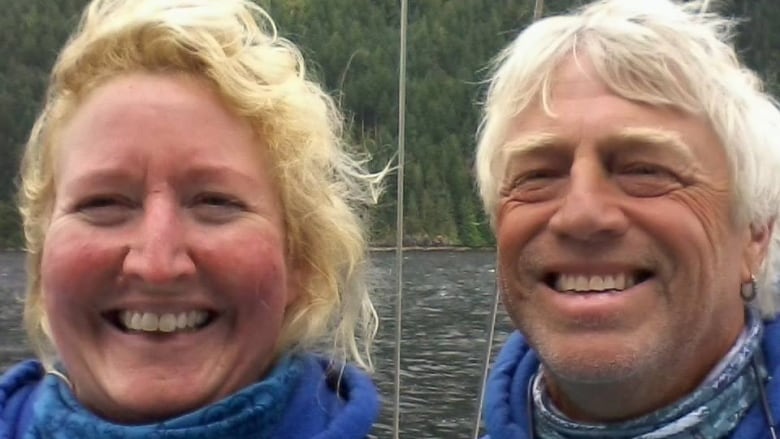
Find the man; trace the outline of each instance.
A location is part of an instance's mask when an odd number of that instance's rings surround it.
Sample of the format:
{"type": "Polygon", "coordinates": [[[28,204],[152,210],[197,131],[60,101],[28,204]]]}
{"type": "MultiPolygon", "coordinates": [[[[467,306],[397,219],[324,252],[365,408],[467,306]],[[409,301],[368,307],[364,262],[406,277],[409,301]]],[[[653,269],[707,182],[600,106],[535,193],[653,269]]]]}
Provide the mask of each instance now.
{"type": "Polygon", "coordinates": [[[604,0],[589,5],[571,15],[546,18],[525,29],[498,57],[488,90],[476,162],[481,196],[497,236],[500,287],[504,306],[518,331],[508,339],[493,368],[487,388],[486,425],[490,438],[766,438],[780,416],[780,382],[769,380],[780,372],[780,325],[774,321],[777,305],[774,223],[780,206],[780,113],[770,97],[761,92],[758,78],[740,65],[727,38],[733,23],[702,11],[699,3],[678,4],[667,0],[604,0]]]}

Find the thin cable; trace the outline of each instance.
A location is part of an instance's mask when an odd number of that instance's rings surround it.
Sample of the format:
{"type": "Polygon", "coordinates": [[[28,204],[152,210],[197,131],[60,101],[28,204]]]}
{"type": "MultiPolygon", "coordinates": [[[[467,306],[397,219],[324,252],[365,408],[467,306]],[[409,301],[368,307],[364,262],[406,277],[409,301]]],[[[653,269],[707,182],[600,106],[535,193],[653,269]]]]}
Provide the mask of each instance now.
{"type": "Polygon", "coordinates": [[[486,346],[485,356],[483,362],[482,374],[480,388],[477,410],[476,421],[474,427],[473,439],[478,439],[480,436],[480,428],[482,412],[484,403],[485,391],[488,376],[490,359],[492,355],[492,349],[498,310],[499,294],[498,280],[496,280],[496,286],[493,298],[493,304],[491,313],[489,319],[489,331],[486,346]]]}
{"type": "Polygon", "coordinates": [[[544,8],[544,1],[542,0],[536,0],[534,10],[533,20],[535,21],[539,20],[542,16],[544,8]]]}
{"type": "Polygon", "coordinates": [[[398,439],[400,427],[400,392],[402,329],[403,279],[403,243],[404,229],[403,225],[404,211],[404,172],[405,150],[405,118],[406,96],[406,68],[407,0],[401,0],[399,67],[399,83],[398,144],[397,193],[396,242],[396,267],[397,302],[396,306],[395,365],[393,437],[398,439]]]}
{"type": "Polygon", "coordinates": [[[769,428],[771,439],[778,439],[777,432],[775,427],[776,423],[773,416],[768,400],[764,383],[762,383],[760,371],[757,358],[755,356],[751,364],[756,382],[758,383],[759,397],[769,428]]]}
{"type": "MultiPolygon", "coordinates": [[[[493,342],[495,331],[500,290],[499,285],[499,274],[497,269],[496,282],[492,310],[489,319],[489,326],[488,337],[486,343],[485,356],[483,360],[483,366],[476,417],[476,421],[474,427],[473,439],[478,439],[479,437],[482,414],[484,404],[485,392],[489,369],[489,364],[492,353],[493,342]]],[[[537,21],[542,17],[544,8],[544,0],[536,0],[534,6],[533,21],[537,21]]]]}

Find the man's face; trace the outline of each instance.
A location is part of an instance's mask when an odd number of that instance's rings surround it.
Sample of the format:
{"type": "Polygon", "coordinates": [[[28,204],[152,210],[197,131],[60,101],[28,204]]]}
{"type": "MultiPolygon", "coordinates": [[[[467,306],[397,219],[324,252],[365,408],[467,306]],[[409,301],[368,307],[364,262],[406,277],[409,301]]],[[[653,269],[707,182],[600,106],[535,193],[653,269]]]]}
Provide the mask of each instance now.
{"type": "Polygon", "coordinates": [[[745,323],[739,289],[750,277],[749,255],[757,246],[748,226],[737,224],[733,210],[728,159],[718,138],[706,120],[668,108],[652,107],[615,96],[599,79],[586,58],[563,63],[554,79],[550,117],[537,104],[516,116],[505,147],[509,150],[497,214],[500,272],[505,305],[514,323],[538,353],[553,380],[586,383],[624,382],[637,377],[659,377],[674,369],[679,379],[656,383],[671,393],[684,393],[701,378],[731,346],[745,323]]]}

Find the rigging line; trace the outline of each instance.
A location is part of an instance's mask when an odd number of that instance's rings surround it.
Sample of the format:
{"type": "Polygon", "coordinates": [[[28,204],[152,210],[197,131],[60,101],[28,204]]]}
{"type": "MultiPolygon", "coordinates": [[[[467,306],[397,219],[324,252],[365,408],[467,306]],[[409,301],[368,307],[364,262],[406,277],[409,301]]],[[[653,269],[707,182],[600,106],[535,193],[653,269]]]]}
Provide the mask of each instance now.
{"type": "Polygon", "coordinates": [[[480,427],[485,394],[485,389],[488,377],[490,359],[492,355],[492,349],[498,310],[499,294],[499,273],[496,272],[495,292],[493,296],[492,310],[489,319],[489,329],[488,336],[486,340],[486,351],[483,363],[482,373],[478,403],[476,419],[474,427],[473,439],[478,439],[480,436],[480,427]]]}
{"type": "Polygon", "coordinates": [[[533,20],[535,21],[539,20],[542,16],[544,8],[544,0],[536,0],[534,9],[533,20]]]}
{"type": "Polygon", "coordinates": [[[700,11],[702,14],[708,11],[710,2],[710,0],[704,0],[702,3],[700,11]]]}
{"type": "Polygon", "coordinates": [[[398,118],[398,146],[396,232],[396,274],[397,296],[395,324],[396,324],[395,347],[394,415],[393,420],[393,435],[394,439],[399,439],[400,411],[401,345],[402,337],[403,272],[404,200],[404,177],[405,143],[406,76],[407,8],[407,0],[401,0],[399,64],[399,90],[398,99],[399,103],[398,118]]]}
{"type": "MultiPolygon", "coordinates": [[[[486,346],[481,379],[477,409],[474,426],[473,439],[478,439],[479,435],[485,396],[485,390],[489,372],[489,365],[492,354],[492,350],[496,324],[500,289],[500,274],[497,266],[492,310],[489,319],[489,326],[488,337],[486,341],[486,346]]],[[[533,16],[533,23],[542,17],[544,8],[544,0],[535,0],[533,16]]],[[[495,259],[498,260],[498,254],[495,259]]]]}

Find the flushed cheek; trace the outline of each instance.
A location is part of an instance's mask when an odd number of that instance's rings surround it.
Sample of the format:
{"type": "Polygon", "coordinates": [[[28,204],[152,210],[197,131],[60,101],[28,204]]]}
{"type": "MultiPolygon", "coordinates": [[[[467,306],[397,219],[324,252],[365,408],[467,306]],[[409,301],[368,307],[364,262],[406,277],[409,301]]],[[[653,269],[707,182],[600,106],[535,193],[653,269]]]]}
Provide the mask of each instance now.
{"type": "Polygon", "coordinates": [[[287,277],[284,254],[278,240],[273,237],[263,238],[263,234],[257,234],[255,239],[236,241],[200,254],[195,254],[203,275],[209,277],[219,285],[215,285],[215,292],[229,296],[229,300],[235,301],[239,312],[251,310],[258,306],[270,308],[266,312],[277,309],[283,303],[286,295],[287,277]]]}
{"type": "Polygon", "coordinates": [[[66,300],[78,300],[82,298],[87,301],[91,295],[102,289],[107,289],[107,283],[116,277],[121,267],[122,251],[94,234],[88,234],[75,230],[63,228],[52,228],[45,242],[41,265],[42,287],[45,295],[51,299],[66,300]]]}

